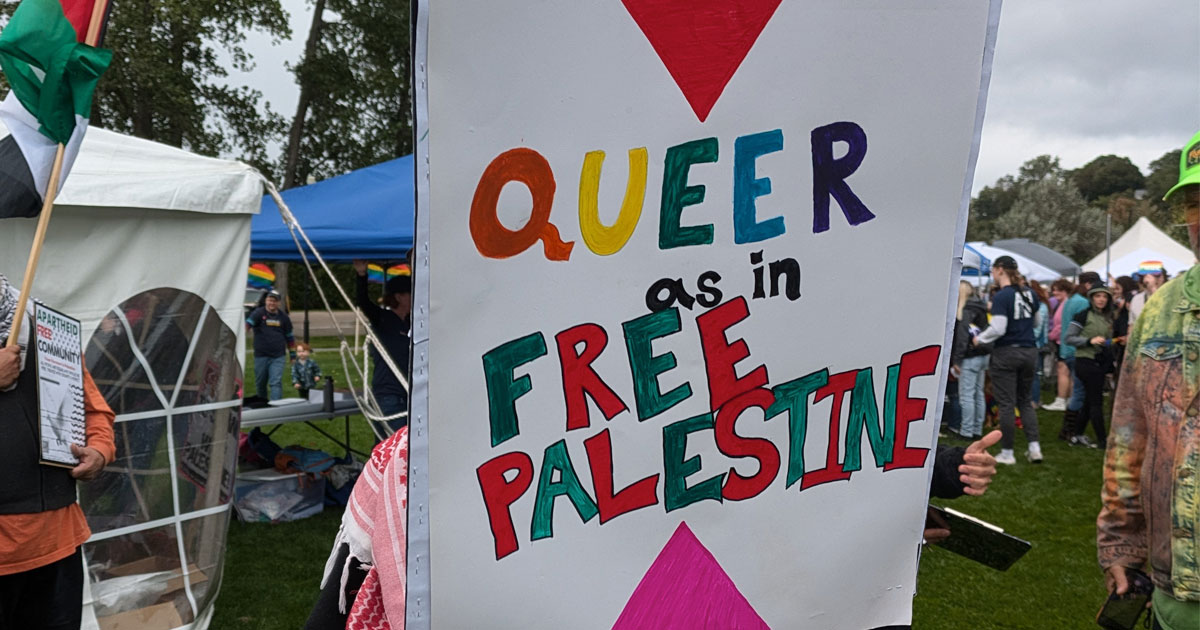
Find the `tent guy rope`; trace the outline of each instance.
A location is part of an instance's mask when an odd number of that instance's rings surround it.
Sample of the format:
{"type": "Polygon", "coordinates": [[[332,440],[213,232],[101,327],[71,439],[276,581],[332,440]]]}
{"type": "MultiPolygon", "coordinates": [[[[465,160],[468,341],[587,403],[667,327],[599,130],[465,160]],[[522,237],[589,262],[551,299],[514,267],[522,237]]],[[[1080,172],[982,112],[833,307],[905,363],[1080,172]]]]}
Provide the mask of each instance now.
{"type": "Polygon", "coordinates": [[[411,390],[408,379],[395,363],[371,328],[369,323],[338,281],[317,249],[306,234],[273,184],[264,178],[266,188],[278,207],[283,221],[288,228],[307,271],[327,312],[332,314],[333,309],[309,259],[309,252],[315,258],[346,304],[350,306],[355,317],[354,345],[348,342],[346,332],[338,322],[336,318],[332,318],[339,340],[339,352],[352,394],[364,416],[371,421],[372,430],[383,440],[394,431],[387,425],[388,421],[408,417],[408,411],[384,416],[369,387],[369,362],[366,350],[371,345],[407,392],[411,390]],[[363,333],[361,357],[353,356],[359,346],[359,330],[363,333]],[[361,379],[361,391],[355,387],[353,375],[361,379]]]}

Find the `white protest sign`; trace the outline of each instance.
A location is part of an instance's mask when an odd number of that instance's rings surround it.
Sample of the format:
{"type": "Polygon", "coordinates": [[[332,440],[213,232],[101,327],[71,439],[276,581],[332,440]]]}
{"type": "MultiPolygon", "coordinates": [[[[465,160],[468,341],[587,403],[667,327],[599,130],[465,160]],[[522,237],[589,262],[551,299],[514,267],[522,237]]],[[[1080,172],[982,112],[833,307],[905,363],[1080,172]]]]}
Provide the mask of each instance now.
{"type": "Polygon", "coordinates": [[[410,628],[807,628],[859,630],[909,622],[946,359],[950,286],[957,277],[999,1],[718,0],[426,1],[419,5],[417,25],[418,229],[407,619],[410,628]]]}
{"type": "Polygon", "coordinates": [[[35,307],[36,325],[35,329],[39,411],[40,456],[42,461],[61,465],[74,466],[80,462],[70,451],[71,444],[86,446],[83,382],[82,341],[80,321],[38,303],[35,307]]]}

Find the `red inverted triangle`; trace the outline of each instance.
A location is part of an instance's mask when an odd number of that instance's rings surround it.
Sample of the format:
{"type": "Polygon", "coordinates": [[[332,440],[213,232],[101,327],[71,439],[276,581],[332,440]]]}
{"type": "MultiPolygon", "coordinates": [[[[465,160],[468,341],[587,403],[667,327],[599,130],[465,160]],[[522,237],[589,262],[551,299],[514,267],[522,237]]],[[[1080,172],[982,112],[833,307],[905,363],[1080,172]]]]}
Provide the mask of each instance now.
{"type": "Polygon", "coordinates": [[[723,91],[779,5],[782,0],[621,0],[663,62],[701,122],[705,120],[723,91]]]}

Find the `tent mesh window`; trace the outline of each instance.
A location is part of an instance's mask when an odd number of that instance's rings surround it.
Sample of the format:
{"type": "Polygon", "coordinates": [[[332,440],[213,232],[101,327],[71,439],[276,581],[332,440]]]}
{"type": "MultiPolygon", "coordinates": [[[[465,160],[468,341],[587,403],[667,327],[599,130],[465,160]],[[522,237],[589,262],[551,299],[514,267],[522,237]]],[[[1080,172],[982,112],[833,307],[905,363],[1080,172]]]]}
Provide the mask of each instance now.
{"type": "Polygon", "coordinates": [[[105,618],[132,613],[142,618],[161,619],[164,627],[192,623],[209,608],[218,591],[234,476],[240,420],[242,374],[236,334],[201,297],[172,287],[146,291],[124,301],[103,318],[84,352],[90,373],[116,415],[117,458],[95,481],[80,485],[80,501],[94,536],[83,546],[92,602],[103,627],[105,618]]]}

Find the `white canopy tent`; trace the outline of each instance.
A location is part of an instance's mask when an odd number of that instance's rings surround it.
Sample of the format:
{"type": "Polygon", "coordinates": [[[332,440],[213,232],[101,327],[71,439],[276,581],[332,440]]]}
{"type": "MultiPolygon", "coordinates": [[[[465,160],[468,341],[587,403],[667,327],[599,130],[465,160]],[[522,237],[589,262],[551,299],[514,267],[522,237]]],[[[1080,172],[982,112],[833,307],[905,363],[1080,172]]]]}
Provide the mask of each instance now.
{"type": "MultiPolygon", "coordinates": [[[[175,148],[94,128],[90,130],[54,209],[34,286],[35,298],[82,321],[87,365],[116,415],[117,460],[96,480],[79,486],[80,499],[94,536],[84,545],[85,577],[84,628],[136,627],[157,630],[207,628],[219,588],[235,469],[242,386],[244,334],[242,305],[249,253],[250,217],[259,211],[263,190],[259,173],[242,163],[197,156],[175,148]]],[[[37,219],[7,219],[0,231],[0,271],[17,283],[22,277],[37,219]]]]}
{"type": "Polygon", "coordinates": [[[979,241],[966,243],[987,258],[993,263],[999,256],[1009,256],[1017,261],[1019,271],[1027,278],[1041,282],[1051,282],[1061,277],[1057,272],[1024,256],[979,241]]]}
{"type": "MultiPolygon", "coordinates": [[[[1137,270],[1140,262],[1154,260],[1161,261],[1168,272],[1173,276],[1185,271],[1195,263],[1195,257],[1188,248],[1173,239],[1144,217],[1137,220],[1133,226],[1110,245],[1108,269],[1112,276],[1130,275],[1137,270]]],[[[1083,265],[1083,270],[1096,272],[1104,276],[1106,269],[1106,252],[1103,251],[1083,265]]]]}

